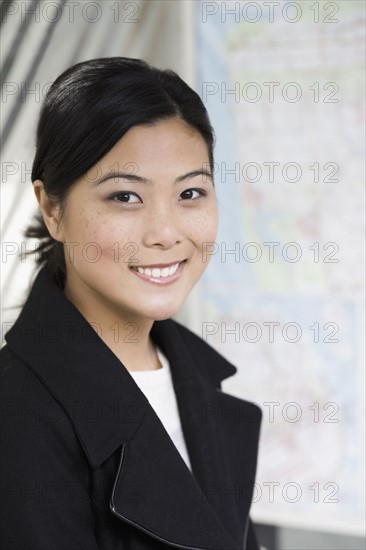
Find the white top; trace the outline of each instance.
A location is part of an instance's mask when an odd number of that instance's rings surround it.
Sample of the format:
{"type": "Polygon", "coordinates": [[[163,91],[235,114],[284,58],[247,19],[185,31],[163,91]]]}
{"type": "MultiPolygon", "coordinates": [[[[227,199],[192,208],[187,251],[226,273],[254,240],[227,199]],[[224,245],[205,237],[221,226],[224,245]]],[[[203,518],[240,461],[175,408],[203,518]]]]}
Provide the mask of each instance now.
{"type": "Polygon", "coordinates": [[[168,360],[158,347],[156,349],[162,368],[154,370],[136,371],[129,371],[129,372],[154,409],[170,437],[190,470],[192,470],[186,445],[181,425],[178,407],[171,374],[170,366],[168,360]]]}

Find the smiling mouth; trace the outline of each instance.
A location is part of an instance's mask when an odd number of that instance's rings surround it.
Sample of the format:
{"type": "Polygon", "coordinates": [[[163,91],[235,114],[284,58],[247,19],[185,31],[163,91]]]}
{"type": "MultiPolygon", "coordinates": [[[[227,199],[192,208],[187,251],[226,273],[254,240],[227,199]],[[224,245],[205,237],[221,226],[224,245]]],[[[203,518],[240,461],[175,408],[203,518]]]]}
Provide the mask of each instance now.
{"type": "Polygon", "coordinates": [[[155,279],[160,279],[169,278],[173,276],[177,271],[187,260],[182,260],[184,261],[179,262],[163,264],[156,264],[148,266],[130,266],[131,270],[136,272],[143,276],[147,277],[151,277],[155,279]]]}

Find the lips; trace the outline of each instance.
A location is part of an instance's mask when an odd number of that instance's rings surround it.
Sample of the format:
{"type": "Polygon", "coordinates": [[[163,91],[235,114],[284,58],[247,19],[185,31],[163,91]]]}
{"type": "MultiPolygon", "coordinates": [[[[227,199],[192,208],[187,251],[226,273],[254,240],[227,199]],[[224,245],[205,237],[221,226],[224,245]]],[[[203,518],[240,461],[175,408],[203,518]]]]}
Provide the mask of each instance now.
{"type": "Polygon", "coordinates": [[[131,268],[137,270],[140,274],[144,274],[148,276],[152,276],[156,278],[161,277],[167,277],[173,275],[176,271],[179,265],[179,262],[175,263],[165,267],[143,267],[139,266],[134,268],[131,268]]]}
{"type": "Polygon", "coordinates": [[[178,279],[184,267],[187,260],[177,262],[160,264],[155,264],[147,266],[130,266],[131,271],[139,277],[147,282],[155,284],[166,284],[174,281],[178,279]]]}
{"type": "Polygon", "coordinates": [[[185,259],[183,260],[178,260],[169,262],[152,264],[136,266],[129,266],[132,268],[142,267],[143,268],[151,268],[149,269],[157,268],[161,268],[170,267],[176,264],[177,264],[188,261],[185,259]]]}

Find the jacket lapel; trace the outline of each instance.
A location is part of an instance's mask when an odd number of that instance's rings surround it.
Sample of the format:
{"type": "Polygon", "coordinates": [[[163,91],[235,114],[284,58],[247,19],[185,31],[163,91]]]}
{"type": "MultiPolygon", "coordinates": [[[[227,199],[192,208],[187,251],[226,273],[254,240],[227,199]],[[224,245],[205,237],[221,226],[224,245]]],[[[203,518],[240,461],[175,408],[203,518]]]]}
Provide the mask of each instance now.
{"type": "Polygon", "coordinates": [[[236,369],[206,344],[173,320],[159,321],[154,323],[151,335],[166,355],[170,363],[174,388],[176,393],[182,427],[192,466],[191,473],[152,407],[127,370],[55,284],[47,269],[43,268],[38,275],[26,304],[16,323],[6,335],[7,343],[19,357],[27,363],[67,412],[91,466],[96,469],[120,447],[121,458],[110,500],[110,509],[118,517],[157,539],[176,547],[197,550],[239,550],[237,516],[226,506],[221,492],[216,490],[218,481],[224,487],[232,487],[226,452],[219,427],[213,416],[206,414],[208,407],[215,406],[221,380],[235,373],[236,369]],[[95,415],[86,414],[86,410],[91,407],[95,415]],[[201,365],[197,359],[204,350],[201,365]],[[57,333],[49,332],[52,326],[57,333]]]}
{"type": "Polygon", "coordinates": [[[176,394],[182,427],[192,467],[191,472],[176,448],[153,409],[149,407],[138,429],[131,440],[122,449],[120,465],[112,494],[111,509],[120,518],[142,529],[154,537],[181,548],[223,550],[239,550],[232,533],[238,532],[235,514],[231,513],[224,527],[223,521],[225,504],[216,489],[218,481],[225,484],[225,462],[222,444],[210,416],[204,414],[207,407],[215,403],[215,389],[210,387],[205,379],[201,376],[181,338],[176,323],[161,321],[154,324],[152,338],[163,350],[170,362],[174,387],[176,394]]]}
{"type": "Polygon", "coordinates": [[[173,546],[190,549],[238,550],[238,546],[220,520],[215,511],[206,500],[195,478],[190,471],[152,409],[149,408],[137,432],[131,441],[123,445],[120,463],[111,497],[110,508],[117,517],[133,525],[155,538],[173,546]]]}
{"type": "MultiPolygon", "coordinates": [[[[237,519],[224,494],[236,489],[231,478],[230,466],[227,462],[228,450],[221,432],[222,425],[219,416],[219,403],[221,380],[235,373],[237,369],[194,334],[175,322],[158,322],[153,325],[152,337],[163,350],[170,361],[173,383],[176,395],[182,428],[192,467],[192,473],[202,493],[201,498],[215,513],[216,517],[225,522],[226,531],[234,538],[234,533],[238,531],[237,519]]],[[[240,436],[237,443],[241,444],[240,436]]]]}

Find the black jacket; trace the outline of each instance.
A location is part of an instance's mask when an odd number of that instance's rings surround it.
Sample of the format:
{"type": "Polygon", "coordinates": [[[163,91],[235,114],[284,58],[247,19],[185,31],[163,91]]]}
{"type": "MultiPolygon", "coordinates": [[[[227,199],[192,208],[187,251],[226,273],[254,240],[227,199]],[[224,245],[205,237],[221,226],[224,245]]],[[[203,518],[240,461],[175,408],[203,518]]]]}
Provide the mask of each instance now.
{"type": "Polygon", "coordinates": [[[192,467],[190,471],[146,397],[127,370],[81,314],[59,289],[46,267],[40,270],[21,314],[6,336],[7,343],[1,351],[1,396],[2,414],[1,437],[1,550],[162,550],[170,548],[197,550],[258,550],[258,546],[249,514],[255,477],[261,412],[256,405],[222,392],[220,382],[238,370],[198,336],[172,319],[154,322],[151,334],[153,340],[164,352],[169,360],[184,435],[192,467]]]}

